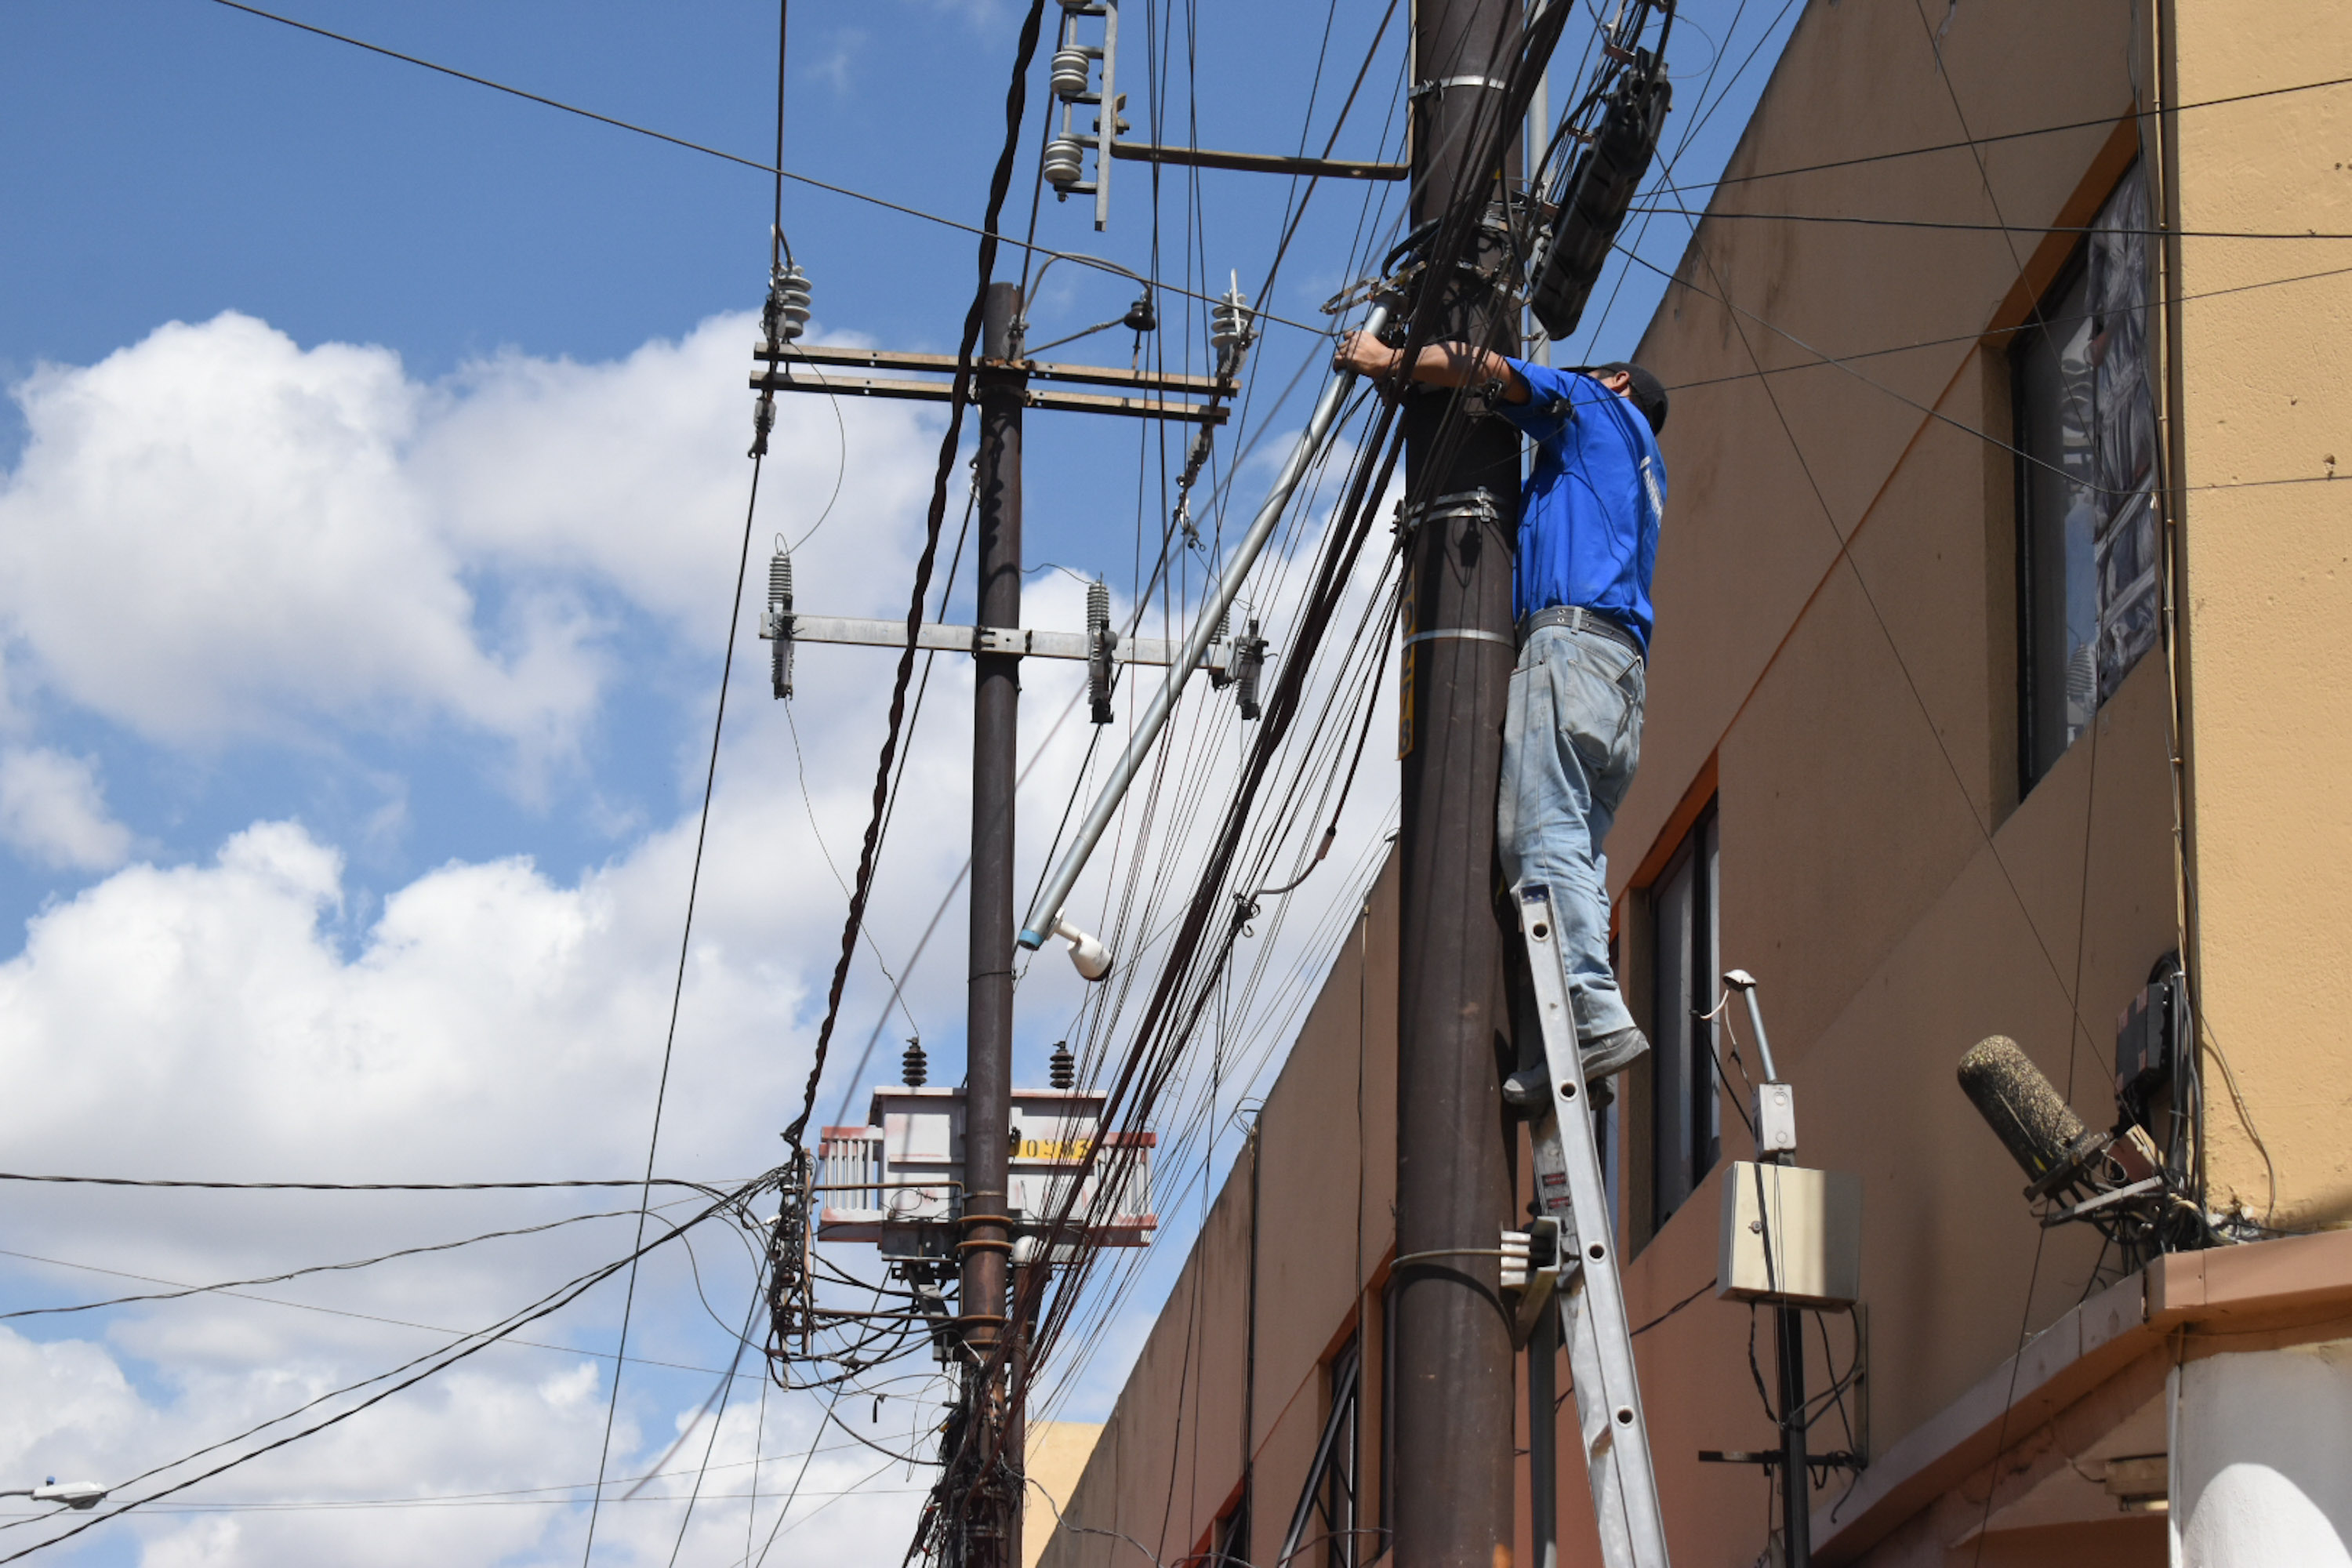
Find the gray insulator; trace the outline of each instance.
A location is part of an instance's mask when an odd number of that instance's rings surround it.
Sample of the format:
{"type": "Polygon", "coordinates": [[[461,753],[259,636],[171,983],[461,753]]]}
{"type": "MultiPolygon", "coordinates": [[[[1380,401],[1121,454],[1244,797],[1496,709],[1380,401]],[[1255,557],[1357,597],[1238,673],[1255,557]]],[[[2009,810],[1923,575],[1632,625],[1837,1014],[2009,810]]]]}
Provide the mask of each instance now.
{"type": "Polygon", "coordinates": [[[1050,80],[1052,92],[1059,99],[1073,100],[1087,93],[1091,82],[1092,61],[1087,50],[1081,46],[1068,45],[1058,49],[1052,58],[1050,80]]]}
{"type": "Polygon", "coordinates": [[[1255,314],[1238,286],[1237,273],[1234,275],[1228,292],[1211,307],[1211,345],[1217,354],[1220,376],[1229,376],[1254,336],[1253,328],[1255,314]]]}
{"type": "Polygon", "coordinates": [[[1995,1035],[1980,1041],[1964,1055],[1958,1067],[1958,1084],[2026,1174],[2037,1182],[2070,1158],[2073,1147],[2085,1131],[2083,1122],[2013,1039],[1995,1035]]]}
{"type": "Polygon", "coordinates": [[[1254,616],[1247,624],[1247,631],[1238,646],[1240,658],[1235,694],[1242,720],[1253,722],[1262,717],[1259,695],[1266,643],[1258,634],[1259,624],[1254,616]]]}
{"type": "Polygon", "coordinates": [[[793,342],[802,336],[811,315],[812,286],[806,275],[795,262],[777,271],[773,278],[764,322],[772,343],[793,342]]]}
{"type": "Polygon", "coordinates": [[[774,425],[774,406],[772,391],[764,390],[755,404],[754,417],[754,441],[747,455],[754,458],[764,457],[769,449],[769,437],[774,425]]]}
{"type": "MultiPolygon", "coordinates": [[[[1233,667],[1230,663],[1221,669],[1214,666],[1210,666],[1209,674],[1213,689],[1221,690],[1233,684],[1235,678],[1233,667]]],[[[1230,611],[1220,616],[1213,639],[1213,647],[1225,645],[1230,639],[1230,611]]]]}
{"type": "Polygon", "coordinates": [[[1083,146],[1074,138],[1064,134],[1048,142],[1043,160],[1044,177],[1059,191],[1064,191],[1079,181],[1083,174],[1083,146]]]}
{"type": "Polygon", "coordinates": [[[1107,584],[1097,581],[1087,585],[1087,625],[1088,639],[1088,679],[1091,722],[1099,725],[1112,722],[1113,654],[1118,635],[1111,629],[1109,596],[1107,584]]]}
{"type": "Polygon", "coordinates": [[[763,635],[772,638],[772,680],[774,697],[781,700],[793,696],[793,570],[789,554],[781,549],[772,557],[768,609],[764,617],[763,635]]]}

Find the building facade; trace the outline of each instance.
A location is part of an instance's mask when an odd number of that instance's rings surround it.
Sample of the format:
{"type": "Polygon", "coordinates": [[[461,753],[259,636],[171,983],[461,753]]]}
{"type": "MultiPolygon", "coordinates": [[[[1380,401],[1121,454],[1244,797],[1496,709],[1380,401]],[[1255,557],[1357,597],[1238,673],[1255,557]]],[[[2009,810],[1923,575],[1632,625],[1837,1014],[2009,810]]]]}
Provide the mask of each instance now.
{"type": "MultiPolygon", "coordinates": [[[[1608,1146],[1641,1373],[1675,1563],[1727,1567],[1773,1559],[1770,1480],[1758,1466],[1701,1463],[1698,1451],[1769,1448],[1769,1329],[1715,1293],[1722,1173],[1749,1152],[1743,1075],[1759,1071],[1743,1017],[1705,1017],[1729,967],[1755,973],[1781,1072],[1798,1094],[1801,1163],[1862,1176],[1862,1306],[1811,1323],[1811,1448],[1855,1458],[1810,1484],[1815,1559],[1886,1566],[2352,1563],[2352,1068],[2335,983],[2352,964],[2352,490],[2331,483],[2351,438],[2352,210],[2352,30],[2326,5],[1969,1],[1940,6],[1813,0],[1703,216],[1636,215],[1692,234],[1638,355],[1673,391],[1664,447],[1671,475],[1641,773],[1608,843],[1621,973],[1656,1047],[1610,1110],[1608,1146]],[[2157,1257],[2120,1249],[2088,1223],[2041,1225],[2018,1168],[1954,1083],[1961,1053],[1991,1034],[2013,1037],[2089,1128],[2138,1125],[2193,1213],[2157,1257]],[[2181,999],[2172,1060],[2123,1021],[2150,996],[2181,999]]],[[[1378,882],[1066,1504],[1048,1567],[1184,1561],[1375,1563],[1388,1491],[1383,1311],[1394,1175],[1394,873],[1378,882]]],[[[1560,1556],[1596,1562],[1584,1481],[1571,1442],[1559,1479],[1560,1556]]]]}

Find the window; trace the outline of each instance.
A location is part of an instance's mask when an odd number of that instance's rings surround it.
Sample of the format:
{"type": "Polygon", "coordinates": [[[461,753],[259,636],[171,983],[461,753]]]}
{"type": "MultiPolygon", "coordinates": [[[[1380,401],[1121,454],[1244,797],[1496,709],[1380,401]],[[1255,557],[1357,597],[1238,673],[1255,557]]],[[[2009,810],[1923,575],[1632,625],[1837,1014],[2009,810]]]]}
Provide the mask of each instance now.
{"type": "Polygon", "coordinates": [[[1652,1125],[1654,1227],[1661,1227],[1712,1169],[1720,1152],[1720,1112],[1715,1076],[1715,1026],[1698,1016],[1711,1009],[1717,977],[1718,859],[1715,807],[1710,804],[1693,826],[1651,889],[1650,910],[1654,925],[1654,1000],[1652,1125]]]}
{"type": "Polygon", "coordinates": [[[2076,255],[2011,351],[2018,458],[2021,763],[2023,787],[2030,788],[2068,748],[2158,635],[2159,550],[2155,504],[2155,421],[2148,359],[2148,219],[2145,182],[2136,166],[2105,204],[2076,255]]]}
{"type": "Polygon", "coordinates": [[[1208,1568],[1247,1568],[1250,1524],[1250,1500],[1245,1487],[1243,1492],[1213,1525],[1208,1568]]]}
{"type": "Polygon", "coordinates": [[[1319,1560],[1331,1568],[1353,1568],[1379,1553],[1364,1550],[1367,1531],[1360,1528],[1359,1410],[1361,1384],[1360,1328],[1325,1365],[1328,1399],[1328,1413],[1316,1449],[1285,1534],[1277,1562],[1310,1564],[1319,1560]]]}

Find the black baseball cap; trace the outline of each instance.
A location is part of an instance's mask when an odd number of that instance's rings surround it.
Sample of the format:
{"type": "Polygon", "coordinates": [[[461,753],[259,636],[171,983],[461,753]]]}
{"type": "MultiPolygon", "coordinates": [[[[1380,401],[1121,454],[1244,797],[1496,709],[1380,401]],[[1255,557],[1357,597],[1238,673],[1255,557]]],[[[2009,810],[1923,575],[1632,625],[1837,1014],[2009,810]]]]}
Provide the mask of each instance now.
{"type": "Polygon", "coordinates": [[[1654,436],[1662,432],[1667,417],[1668,401],[1666,391],[1657,378],[1644,367],[1629,362],[1615,362],[1591,369],[1591,373],[1604,378],[1622,372],[1631,377],[1627,395],[1647,421],[1654,436]]]}

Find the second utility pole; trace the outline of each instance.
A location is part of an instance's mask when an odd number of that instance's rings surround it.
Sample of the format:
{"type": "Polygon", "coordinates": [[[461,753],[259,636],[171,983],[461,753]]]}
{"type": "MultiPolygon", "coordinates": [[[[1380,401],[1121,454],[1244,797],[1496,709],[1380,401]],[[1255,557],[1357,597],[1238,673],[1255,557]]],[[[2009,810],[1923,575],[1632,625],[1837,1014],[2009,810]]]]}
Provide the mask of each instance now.
{"type": "MultiPolygon", "coordinates": [[[[1009,1440],[1018,1433],[1006,1406],[1008,1357],[997,1353],[1005,1333],[1012,1232],[1007,1206],[1013,1007],[1012,964],[1016,928],[1013,849],[1020,658],[1006,653],[980,653],[975,660],[970,947],[960,1308],[966,1347],[966,1453],[982,1455],[1000,1449],[999,1473],[968,1478],[977,1484],[964,1516],[964,1568],[1014,1568],[1020,1560],[1021,1456],[1009,1440]]],[[[1016,368],[982,368],[977,374],[980,430],[976,477],[979,536],[976,625],[1015,628],[1021,625],[1022,544],[1021,442],[1026,374],[1016,368]]],[[[1014,361],[1022,300],[1016,285],[992,282],[984,294],[982,360],[1000,367],[1014,361]]]]}
{"type": "MultiPolygon", "coordinates": [[[[1519,438],[1503,419],[1474,417],[1440,434],[1452,395],[1406,392],[1408,493],[1428,503],[1411,522],[1402,721],[1396,1245],[1401,1265],[1392,1301],[1396,1330],[1391,1560],[1412,1568],[1509,1568],[1514,1537],[1514,1356],[1494,1250],[1499,1227],[1513,1217],[1513,1195],[1499,1083],[1509,1033],[1501,930],[1495,897],[1495,837],[1503,718],[1513,662],[1511,582],[1519,481],[1519,438]]],[[[1421,0],[1414,12],[1413,224],[1500,195],[1475,159],[1503,111],[1502,72],[1517,56],[1518,0],[1421,0]]],[[[1422,287],[1444,291],[1428,342],[1465,341],[1516,352],[1516,317],[1508,301],[1466,268],[1428,273],[1422,287]]],[[[1469,259],[1485,263],[1495,246],[1483,229],[1469,259]]]]}

